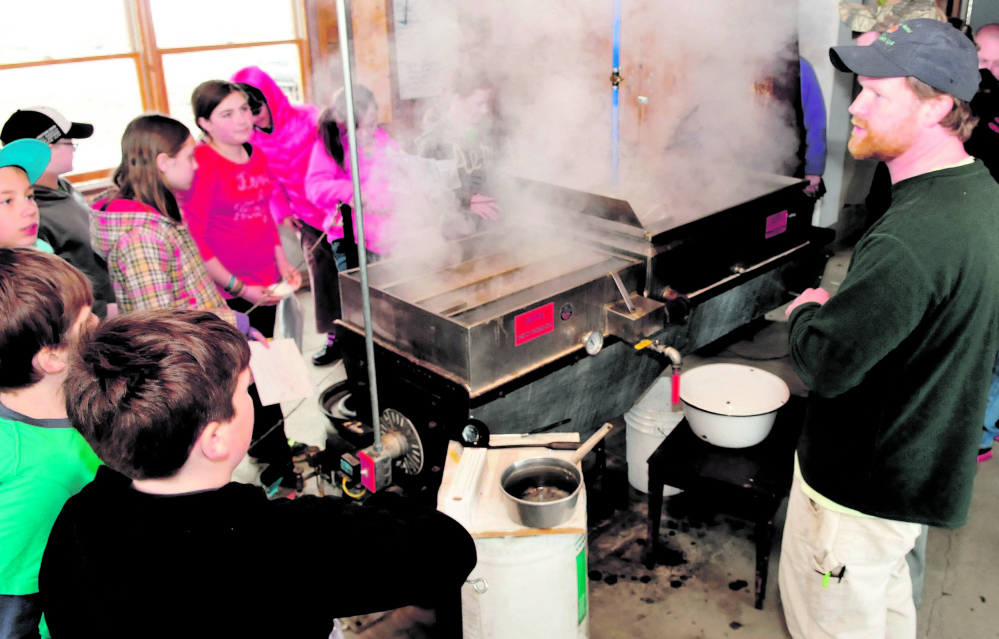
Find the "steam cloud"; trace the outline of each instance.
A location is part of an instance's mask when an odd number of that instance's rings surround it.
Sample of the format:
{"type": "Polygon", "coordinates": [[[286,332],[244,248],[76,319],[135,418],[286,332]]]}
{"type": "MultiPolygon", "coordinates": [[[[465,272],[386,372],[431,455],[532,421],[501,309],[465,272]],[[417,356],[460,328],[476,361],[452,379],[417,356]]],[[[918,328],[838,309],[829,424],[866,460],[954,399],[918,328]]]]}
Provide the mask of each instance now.
{"type": "MultiPolygon", "coordinates": [[[[611,181],[611,85],[613,0],[463,0],[408,0],[416,19],[448,21],[435,30],[460,34],[457,40],[427,38],[421,55],[427,59],[456,59],[458,68],[487,76],[496,88],[493,130],[496,154],[490,176],[503,211],[503,222],[529,226],[533,235],[546,226],[558,226],[557,216],[547,225],[544,218],[568,205],[524,202],[517,183],[500,180],[500,175],[516,175],[629,200],[643,224],[670,219],[682,223],[747,199],[742,194],[759,188],[752,172],[790,174],[799,147],[793,105],[774,96],[792,84],[785,71],[797,61],[796,0],[729,0],[709,3],[680,0],[623,0],[621,46],[620,177],[616,185],[611,181]]],[[[399,175],[394,190],[415,194],[400,200],[394,235],[399,252],[445,245],[438,226],[440,201],[419,196],[422,186],[399,175]]],[[[443,98],[420,101],[433,109],[443,108],[448,92],[443,98]]],[[[392,131],[398,139],[414,139],[421,131],[392,131]]],[[[397,22],[403,0],[394,2],[397,22]]],[[[453,261],[444,251],[441,262],[453,261]]]]}

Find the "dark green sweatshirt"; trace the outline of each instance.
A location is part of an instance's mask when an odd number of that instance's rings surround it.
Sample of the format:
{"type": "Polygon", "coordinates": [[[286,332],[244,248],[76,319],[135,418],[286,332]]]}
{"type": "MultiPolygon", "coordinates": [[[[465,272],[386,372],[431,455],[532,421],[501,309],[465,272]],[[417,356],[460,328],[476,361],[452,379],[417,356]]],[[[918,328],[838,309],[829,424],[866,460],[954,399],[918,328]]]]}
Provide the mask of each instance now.
{"type": "Polygon", "coordinates": [[[52,246],[56,255],[64,259],[82,272],[91,283],[94,297],[93,312],[103,319],[107,313],[107,304],[115,302],[114,293],[106,266],[98,260],[90,244],[90,209],[80,193],[65,179],[59,178],[60,189],[53,189],[35,184],[34,191],[40,215],[38,236],[52,246]]]}
{"type": "Polygon", "coordinates": [[[847,275],[837,293],[824,306],[806,303],[791,313],[788,342],[794,369],[811,390],[803,433],[797,448],[804,481],[821,494],[842,505],[878,517],[952,528],[966,523],[989,384],[999,342],[999,187],[979,159],[974,164],[927,173],[893,185],[891,206],[857,243],[847,275]]]}

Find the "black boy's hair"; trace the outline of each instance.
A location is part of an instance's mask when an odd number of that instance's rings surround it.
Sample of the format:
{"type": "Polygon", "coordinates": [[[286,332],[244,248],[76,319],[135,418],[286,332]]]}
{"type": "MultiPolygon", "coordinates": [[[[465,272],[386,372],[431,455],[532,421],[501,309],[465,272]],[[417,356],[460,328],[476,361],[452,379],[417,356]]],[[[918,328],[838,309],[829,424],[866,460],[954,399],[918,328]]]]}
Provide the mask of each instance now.
{"type": "Polygon", "coordinates": [[[0,347],[0,391],[13,391],[32,386],[43,378],[43,374],[35,369],[33,359],[43,348],[67,345],[70,330],[85,306],[93,306],[93,297],[90,283],[82,273],[63,259],[30,247],[13,248],[0,248],[0,347]]]}
{"type": "Polygon", "coordinates": [[[164,309],[132,313],[109,320],[79,342],[66,382],[67,411],[71,421],[105,464],[135,480],[172,477],[187,461],[195,442],[210,421],[226,422],[234,417],[233,401],[239,374],[249,366],[249,348],[243,335],[234,327],[207,311],[164,309]]]}

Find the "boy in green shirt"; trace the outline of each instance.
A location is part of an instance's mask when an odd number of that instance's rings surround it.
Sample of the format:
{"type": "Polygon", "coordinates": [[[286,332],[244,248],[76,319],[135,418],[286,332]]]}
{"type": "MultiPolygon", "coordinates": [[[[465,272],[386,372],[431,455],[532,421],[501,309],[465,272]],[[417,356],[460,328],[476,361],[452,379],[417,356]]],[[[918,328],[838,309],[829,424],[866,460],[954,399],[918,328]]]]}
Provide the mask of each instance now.
{"type": "Polygon", "coordinates": [[[62,386],[67,373],[68,354],[83,329],[97,322],[90,310],[93,302],[90,284],[82,273],[60,258],[29,246],[0,249],[0,374],[0,559],[0,636],[7,638],[36,637],[48,633],[41,621],[42,612],[38,590],[39,569],[48,534],[65,501],[93,479],[100,462],[86,441],[69,423],[62,386]]]}

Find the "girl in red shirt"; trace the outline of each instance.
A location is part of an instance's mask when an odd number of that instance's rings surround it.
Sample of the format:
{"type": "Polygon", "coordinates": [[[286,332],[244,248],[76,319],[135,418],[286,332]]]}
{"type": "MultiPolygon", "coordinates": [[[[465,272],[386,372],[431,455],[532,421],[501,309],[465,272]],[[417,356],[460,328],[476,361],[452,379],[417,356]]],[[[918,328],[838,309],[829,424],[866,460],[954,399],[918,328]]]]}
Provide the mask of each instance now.
{"type": "MultiPolygon", "coordinates": [[[[204,260],[209,274],[233,310],[250,314],[250,325],[268,337],[273,335],[278,298],[270,293],[272,287],[284,280],[297,289],[301,284],[301,275],[286,259],[269,205],[274,183],[263,154],[253,149],[248,141],[253,129],[252,116],[245,94],[233,83],[213,79],[198,86],[191,97],[197,125],[205,135],[194,151],[198,167],[191,190],[183,192],[185,220],[204,260]]],[[[276,491],[278,485],[293,487],[296,481],[291,453],[283,426],[283,413],[278,405],[262,407],[254,394],[255,414],[254,441],[249,454],[270,465],[261,477],[262,484],[276,491]]]]}

